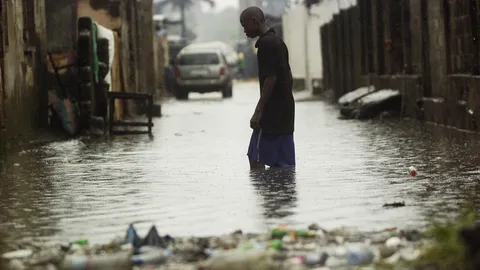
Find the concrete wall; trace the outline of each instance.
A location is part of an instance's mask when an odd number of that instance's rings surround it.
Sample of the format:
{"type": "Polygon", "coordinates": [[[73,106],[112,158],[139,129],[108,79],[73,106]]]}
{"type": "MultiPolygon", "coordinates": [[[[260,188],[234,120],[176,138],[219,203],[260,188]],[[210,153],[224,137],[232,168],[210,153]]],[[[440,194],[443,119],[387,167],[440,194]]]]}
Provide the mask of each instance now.
{"type": "Polygon", "coordinates": [[[306,10],[302,5],[291,10],[283,16],[283,25],[284,41],[289,49],[290,63],[291,68],[294,79],[305,79],[305,72],[306,68],[305,63],[305,48],[304,43],[305,37],[304,26],[306,17],[306,10]]]}
{"type": "Polygon", "coordinates": [[[321,41],[320,27],[330,21],[333,17],[333,15],[338,13],[342,8],[346,8],[351,5],[356,3],[356,1],[345,1],[323,1],[321,5],[311,6],[310,15],[304,5],[298,5],[294,6],[283,15],[283,29],[284,39],[290,51],[290,63],[294,79],[299,80],[304,80],[307,73],[307,67],[310,79],[322,79],[323,75],[323,68],[321,41]],[[305,24],[307,24],[307,31],[305,31],[305,24]],[[308,58],[308,68],[306,63],[308,58]]]}
{"type": "Polygon", "coordinates": [[[47,45],[48,51],[55,53],[62,53],[73,49],[76,38],[76,18],[77,0],[45,0],[46,13],[47,41],[47,45]]]}
{"type": "Polygon", "coordinates": [[[43,0],[31,1],[14,0],[6,1],[2,0],[2,9],[3,13],[1,22],[3,26],[2,41],[3,54],[0,58],[2,73],[2,90],[0,97],[3,107],[0,111],[5,113],[1,117],[4,128],[0,129],[0,135],[1,145],[14,144],[22,138],[29,137],[35,129],[47,125],[47,94],[44,87],[46,44],[45,6],[43,0]]]}

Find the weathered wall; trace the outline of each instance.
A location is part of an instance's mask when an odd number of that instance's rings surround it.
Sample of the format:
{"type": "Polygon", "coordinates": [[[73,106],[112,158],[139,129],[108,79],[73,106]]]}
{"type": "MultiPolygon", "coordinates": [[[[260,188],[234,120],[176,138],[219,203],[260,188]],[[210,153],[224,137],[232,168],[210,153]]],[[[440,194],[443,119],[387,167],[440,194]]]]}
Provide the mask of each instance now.
{"type": "Polygon", "coordinates": [[[463,129],[477,130],[480,119],[480,95],[478,91],[480,84],[480,26],[480,0],[471,1],[459,0],[440,0],[436,1],[424,0],[359,0],[357,12],[352,8],[335,15],[329,23],[321,28],[323,48],[319,48],[323,55],[323,64],[327,69],[323,73],[326,86],[334,89],[337,97],[364,85],[374,85],[378,88],[391,88],[400,90],[403,95],[403,115],[463,129]],[[359,15],[359,22],[360,36],[345,24],[353,25],[359,15]],[[359,53],[351,47],[357,44],[362,44],[359,53]]]}
{"type": "Polygon", "coordinates": [[[155,67],[153,59],[154,55],[154,35],[153,12],[153,0],[141,0],[136,2],[137,16],[136,25],[137,23],[138,47],[138,63],[137,67],[139,83],[138,85],[137,92],[155,94],[156,92],[156,76],[155,67]]]}
{"type": "Polygon", "coordinates": [[[429,43],[430,65],[431,95],[434,97],[443,97],[445,93],[446,88],[445,88],[447,80],[446,59],[446,44],[444,18],[444,10],[441,1],[435,1],[435,3],[429,2],[427,7],[429,43]]]}
{"type": "MultiPolygon", "coordinates": [[[[120,31],[121,43],[121,50],[122,74],[124,82],[125,92],[149,93],[156,94],[157,76],[163,76],[163,70],[157,70],[155,63],[152,59],[154,56],[154,33],[153,14],[152,10],[153,4],[152,0],[144,0],[132,1],[122,0],[120,3],[120,14],[122,27],[120,31]]],[[[135,114],[136,110],[133,103],[130,101],[127,107],[130,114],[135,114]]]]}
{"type": "Polygon", "coordinates": [[[1,136],[3,141],[9,144],[15,143],[20,139],[30,135],[34,129],[46,125],[48,112],[47,107],[47,94],[44,87],[45,56],[46,48],[45,6],[43,0],[31,1],[14,0],[6,1],[2,0],[2,8],[4,12],[2,17],[3,33],[3,90],[4,118],[2,122],[6,128],[2,130],[1,136]]]}

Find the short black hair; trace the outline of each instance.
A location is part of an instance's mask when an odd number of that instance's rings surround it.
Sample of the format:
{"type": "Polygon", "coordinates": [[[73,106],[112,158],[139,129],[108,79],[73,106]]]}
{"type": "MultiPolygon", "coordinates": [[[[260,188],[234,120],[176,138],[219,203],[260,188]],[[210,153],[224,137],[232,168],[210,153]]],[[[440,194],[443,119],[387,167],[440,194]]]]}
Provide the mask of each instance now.
{"type": "Polygon", "coordinates": [[[248,17],[255,18],[262,22],[265,22],[265,16],[263,11],[259,8],[255,6],[252,6],[247,8],[241,13],[240,17],[243,18],[248,17]]]}

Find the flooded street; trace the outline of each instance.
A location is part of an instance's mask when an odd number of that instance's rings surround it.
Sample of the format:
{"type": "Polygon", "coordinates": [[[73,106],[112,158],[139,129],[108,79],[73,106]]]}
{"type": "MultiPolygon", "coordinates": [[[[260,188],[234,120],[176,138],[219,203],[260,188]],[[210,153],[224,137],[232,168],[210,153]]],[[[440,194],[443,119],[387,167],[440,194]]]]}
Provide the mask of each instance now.
{"type": "Polygon", "coordinates": [[[258,83],[239,83],[234,87],[234,99],[222,100],[220,93],[202,95],[192,94],[189,102],[169,101],[163,107],[164,117],[155,120],[154,136],[138,135],[96,139],[81,138],[75,140],[51,143],[35,149],[12,154],[0,164],[0,248],[10,242],[24,238],[34,238],[38,241],[65,240],[87,237],[93,242],[102,242],[125,232],[129,223],[135,222],[142,236],[154,223],[161,234],[182,235],[215,235],[239,229],[260,233],[270,226],[278,224],[306,226],[314,221],[328,229],[341,226],[355,226],[365,230],[395,226],[400,227],[421,225],[430,212],[451,213],[451,207],[464,201],[471,202],[480,189],[479,175],[480,151],[478,136],[407,120],[369,121],[364,122],[338,120],[338,108],[321,101],[296,102],[296,138],[297,166],[296,171],[276,170],[259,173],[250,173],[246,155],[250,134],[249,121],[258,97],[258,83]],[[405,200],[406,208],[384,209],[382,204],[405,200]],[[415,166],[420,174],[414,178],[408,176],[408,166],[415,166]]]}

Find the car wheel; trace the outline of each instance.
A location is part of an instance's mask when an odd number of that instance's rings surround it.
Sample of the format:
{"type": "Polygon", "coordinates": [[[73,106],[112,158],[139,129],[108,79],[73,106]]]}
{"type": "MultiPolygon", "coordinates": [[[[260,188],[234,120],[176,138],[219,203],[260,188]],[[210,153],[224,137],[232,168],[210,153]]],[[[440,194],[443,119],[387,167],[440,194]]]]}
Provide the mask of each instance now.
{"type": "Polygon", "coordinates": [[[232,97],[233,91],[233,86],[234,85],[230,84],[226,86],[222,89],[222,97],[224,98],[228,98],[232,97]]]}
{"type": "Polygon", "coordinates": [[[180,100],[188,100],[188,98],[189,94],[188,89],[182,88],[183,87],[178,87],[177,90],[177,99],[180,100]]]}
{"type": "Polygon", "coordinates": [[[233,84],[230,84],[229,89],[229,97],[231,98],[233,95],[233,84]]]}

